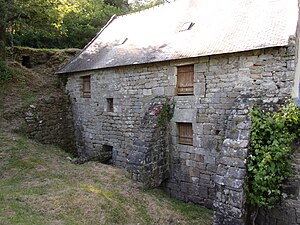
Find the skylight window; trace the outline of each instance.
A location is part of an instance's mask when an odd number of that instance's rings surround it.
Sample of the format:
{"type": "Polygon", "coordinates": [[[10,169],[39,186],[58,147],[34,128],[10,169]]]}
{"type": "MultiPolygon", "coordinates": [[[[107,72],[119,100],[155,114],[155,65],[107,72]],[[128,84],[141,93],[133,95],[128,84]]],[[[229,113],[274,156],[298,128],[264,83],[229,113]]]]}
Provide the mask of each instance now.
{"type": "Polygon", "coordinates": [[[179,30],[179,32],[190,30],[193,26],[195,24],[192,22],[187,22],[183,23],[179,30]]]}
{"type": "Polygon", "coordinates": [[[117,45],[121,45],[125,44],[125,42],[129,39],[127,38],[124,38],[120,39],[117,45]]]}

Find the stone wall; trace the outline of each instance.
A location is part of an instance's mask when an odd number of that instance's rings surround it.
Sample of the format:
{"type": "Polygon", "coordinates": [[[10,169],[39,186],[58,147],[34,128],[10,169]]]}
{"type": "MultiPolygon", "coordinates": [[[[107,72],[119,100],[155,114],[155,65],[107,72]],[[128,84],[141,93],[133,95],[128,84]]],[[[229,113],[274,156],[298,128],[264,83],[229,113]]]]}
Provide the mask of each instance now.
{"type": "Polygon", "coordinates": [[[221,224],[224,225],[241,225],[245,224],[246,218],[246,202],[245,193],[243,188],[245,175],[246,175],[246,162],[248,150],[250,133],[251,133],[251,119],[249,113],[250,103],[248,98],[238,98],[236,101],[231,114],[228,120],[226,132],[225,136],[215,178],[216,188],[216,197],[214,203],[215,212],[214,219],[214,224],[217,225],[221,224]]]}
{"type": "MultiPolygon", "coordinates": [[[[295,43],[291,39],[291,45],[287,48],[279,48],[260,50],[216,56],[207,57],[200,58],[200,63],[195,64],[195,82],[200,82],[195,84],[195,92],[199,94],[195,98],[175,96],[176,107],[173,122],[192,122],[194,131],[194,146],[190,147],[179,145],[175,145],[170,164],[172,175],[166,186],[172,194],[186,201],[202,204],[208,207],[212,207],[212,200],[216,196],[215,181],[215,175],[219,164],[223,162],[220,153],[223,153],[225,134],[227,127],[228,118],[234,108],[234,103],[238,96],[244,95],[251,99],[252,98],[261,99],[264,103],[271,102],[276,102],[280,99],[290,95],[294,77],[295,43]]],[[[176,130],[175,123],[173,123],[173,143],[177,143],[176,130]]],[[[227,163],[233,163],[237,160],[230,160],[227,163]]],[[[244,168],[246,165],[242,165],[238,168],[244,168]]],[[[243,156],[240,161],[243,162],[243,156]]]]}
{"type": "Polygon", "coordinates": [[[173,96],[174,93],[167,94],[171,91],[174,91],[175,87],[174,78],[170,80],[168,74],[175,74],[168,68],[168,64],[162,65],[158,67],[153,66],[144,68],[140,66],[129,67],[125,67],[117,69],[88,72],[69,76],[67,87],[73,106],[73,112],[75,123],[77,143],[79,153],[83,158],[96,159],[99,151],[101,150],[103,145],[108,145],[113,147],[113,164],[126,168],[129,151],[131,150],[142,122],[145,114],[153,97],[163,95],[173,96]],[[82,80],[81,76],[91,75],[91,98],[83,98],[81,93],[82,87],[82,80]],[[113,113],[108,110],[107,99],[113,98],[113,113]]]}
{"type": "MultiPolygon", "coordinates": [[[[229,118],[222,150],[220,157],[217,172],[215,179],[217,192],[214,204],[215,208],[215,213],[214,224],[231,225],[242,225],[247,223],[247,207],[245,203],[246,198],[243,188],[246,171],[246,162],[250,135],[251,119],[248,112],[252,105],[259,105],[271,111],[279,108],[286,98],[290,96],[293,80],[286,77],[286,72],[295,74],[295,63],[296,59],[295,50],[295,41],[291,38],[290,45],[287,49],[287,55],[283,58],[288,59],[287,64],[287,69],[278,70],[275,66],[272,73],[280,76],[273,76],[276,86],[280,89],[277,83],[289,82],[290,86],[289,88],[290,92],[278,92],[274,95],[267,90],[263,96],[261,90],[257,90],[247,94],[245,96],[241,95],[236,101],[231,115],[229,118]]],[[[293,194],[295,198],[284,201],[273,210],[259,210],[259,215],[256,221],[257,225],[273,225],[296,224],[299,210],[299,176],[296,174],[286,187],[287,194],[293,194]]],[[[294,163],[294,167],[299,169],[297,153],[295,150],[294,163]]],[[[270,83],[265,84],[270,86],[270,83]]]]}
{"type": "Polygon", "coordinates": [[[31,104],[27,106],[23,106],[17,109],[5,111],[1,116],[5,123],[4,126],[11,126],[7,130],[13,129],[13,131],[19,132],[43,144],[51,144],[56,145],[68,152],[77,155],[75,143],[73,120],[72,113],[68,97],[62,92],[60,93],[55,93],[51,94],[46,97],[42,97],[31,104]]]}
{"type": "Polygon", "coordinates": [[[171,147],[168,122],[169,122],[167,117],[171,117],[172,112],[168,115],[162,111],[168,108],[172,110],[170,100],[162,97],[158,97],[151,100],[140,125],[137,132],[135,134],[133,145],[129,152],[127,160],[127,169],[133,179],[141,181],[146,188],[151,188],[160,186],[162,182],[169,177],[169,169],[170,147],[171,147]]]}
{"type": "Polygon", "coordinates": [[[64,76],[60,77],[53,75],[60,65],[78,52],[78,49],[55,50],[48,50],[19,47],[9,48],[9,59],[13,68],[19,72],[15,80],[8,84],[4,91],[2,103],[3,107],[0,111],[0,119],[7,130],[12,130],[21,132],[42,143],[56,145],[71,153],[77,153],[75,143],[73,121],[71,106],[69,99],[65,92],[65,84],[66,80],[64,76]]]}
{"type": "MultiPolygon", "coordinates": [[[[241,95],[260,99],[264,102],[276,102],[280,99],[290,95],[293,84],[295,64],[295,44],[292,38],[289,46],[205,57],[142,65],[137,65],[84,72],[70,75],[67,84],[67,89],[72,101],[76,132],[76,141],[80,155],[89,159],[96,158],[103,145],[113,146],[113,161],[116,166],[127,167],[129,155],[133,148],[140,125],[147,110],[147,106],[155,96],[165,96],[174,97],[175,105],[174,116],[170,123],[172,142],[172,147],[170,151],[170,176],[164,183],[166,190],[173,196],[185,201],[204,205],[212,209],[217,192],[222,199],[225,192],[231,198],[225,198],[224,205],[233,206],[231,195],[240,198],[244,195],[234,195],[242,190],[239,186],[231,188],[231,183],[222,183],[218,178],[223,172],[221,168],[228,168],[227,176],[235,166],[235,161],[241,161],[240,170],[241,174],[236,174],[236,180],[242,180],[245,165],[242,165],[244,156],[228,155],[223,154],[226,149],[239,147],[246,150],[246,146],[231,146],[237,139],[232,139],[228,145],[227,129],[233,129],[227,126],[235,105],[236,99],[241,95]],[[176,96],[176,66],[194,64],[194,95],[188,96],[176,96]],[[188,122],[193,124],[193,146],[178,144],[177,122],[188,122]],[[91,98],[83,98],[81,93],[82,85],[82,76],[91,75],[91,98]],[[114,112],[107,112],[107,98],[113,98],[114,104],[114,112]]],[[[240,116],[246,117],[245,113],[240,116]]]]}
{"type": "Polygon", "coordinates": [[[11,60],[15,60],[24,66],[38,72],[44,71],[45,74],[49,72],[53,74],[59,67],[61,65],[65,63],[72,57],[80,51],[79,49],[61,49],[63,50],[55,49],[37,49],[25,47],[14,47],[9,50],[8,58],[11,60]]]}
{"type": "Polygon", "coordinates": [[[72,153],[76,155],[76,148],[74,140],[74,129],[72,119],[72,114],[68,97],[62,93],[61,94],[51,95],[46,98],[42,98],[37,101],[26,108],[24,110],[22,113],[25,123],[22,127],[22,132],[26,133],[29,137],[34,139],[42,143],[47,144],[53,144],[58,146],[62,148],[68,152],[72,153]]]}

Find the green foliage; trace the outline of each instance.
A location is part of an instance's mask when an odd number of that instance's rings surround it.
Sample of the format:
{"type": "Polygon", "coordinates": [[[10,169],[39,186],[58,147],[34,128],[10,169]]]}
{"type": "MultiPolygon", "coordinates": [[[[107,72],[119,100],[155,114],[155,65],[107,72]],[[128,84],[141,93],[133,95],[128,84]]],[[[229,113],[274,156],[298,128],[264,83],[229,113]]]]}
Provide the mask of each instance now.
{"type": "Polygon", "coordinates": [[[129,11],[129,6],[127,0],[9,0],[0,0],[3,7],[0,7],[0,13],[1,17],[6,19],[1,21],[5,28],[8,39],[6,44],[11,44],[39,48],[67,48],[72,47],[81,48],[89,42],[114,14],[120,15],[129,11]]]}
{"type": "Polygon", "coordinates": [[[163,0],[153,0],[149,2],[145,3],[146,2],[141,2],[138,0],[137,0],[132,4],[131,8],[131,12],[137,12],[143,10],[148,9],[161,4],[168,2],[169,1],[163,0]]]}
{"type": "Polygon", "coordinates": [[[159,199],[160,202],[167,201],[172,203],[173,209],[181,214],[189,220],[189,224],[191,225],[195,224],[196,225],[202,224],[200,225],[212,225],[211,221],[213,216],[213,212],[207,208],[192,204],[188,204],[184,202],[171,197],[161,189],[152,189],[148,190],[145,190],[145,192],[151,194],[155,196],[159,199]]]}
{"type": "Polygon", "coordinates": [[[157,119],[158,126],[162,128],[163,130],[167,130],[168,126],[168,124],[172,118],[173,117],[174,109],[175,105],[173,101],[172,101],[168,98],[166,98],[166,100],[164,104],[161,109],[160,113],[157,119]]]}
{"type": "Polygon", "coordinates": [[[13,72],[7,65],[4,61],[0,61],[0,85],[1,85],[9,80],[13,77],[13,72]]]}
{"type": "Polygon", "coordinates": [[[286,106],[282,108],[277,112],[272,113],[264,111],[258,108],[254,108],[251,113],[252,121],[250,145],[250,153],[248,157],[247,176],[247,193],[249,203],[254,206],[272,208],[276,202],[286,195],[282,192],[283,182],[292,174],[290,158],[292,151],[291,143],[299,136],[300,128],[300,111],[297,107],[294,102],[290,101],[286,106]]]}

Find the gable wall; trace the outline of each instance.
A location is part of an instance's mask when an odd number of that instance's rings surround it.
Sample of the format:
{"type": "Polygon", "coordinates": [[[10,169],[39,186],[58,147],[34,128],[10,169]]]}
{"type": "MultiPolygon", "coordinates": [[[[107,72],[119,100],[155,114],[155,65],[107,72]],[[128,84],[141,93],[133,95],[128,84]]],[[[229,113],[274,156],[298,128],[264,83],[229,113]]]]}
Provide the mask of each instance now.
{"type": "MultiPolygon", "coordinates": [[[[215,56],[144,65],[139,65],[81,73],[69,76],[68,82],[66,87],[71,98],[75,123],[78,150],[81,155],[89,159],[95,158],[104,144],[113,146],[113,161],[116,166],[126,167],[128,153],[132,146],[137,129],[146,110],[146,106],[154,96],[163,95],[174,97],[176,105],[174,115],[171,124],[171,131],[173,147],[170,153],[170,177],[166,183],[166,189],[174,196],[183,200],[201,204],[211,207],[215,194],[214,176],[217,169],[218,159],[224,138],[228,118],[235,100],[240,95],[253,96],[268,102],[274,101],[290,95],[293,83],[295,54],[293,45],[287,48],[276,48],[215,56]],[[176,66],[184,64],[195,64],[194,96],[175,96],[176,82],[176,66]],[[191,122],[193,126],[194,137],[193,146],[177,145],[177,131],[176,122],[191,122]],[[92,84],[91,99],[81,98],[81,79],[82,75],[91,75],[92,84]],[[115,112],[106,112],[106,98],[114,98],[115,112]]],[[[241,164],[240,171],[245,173],[245,168],[241,164]]],[[[241,135],[249,136],[249,132],[241,135]]]]}

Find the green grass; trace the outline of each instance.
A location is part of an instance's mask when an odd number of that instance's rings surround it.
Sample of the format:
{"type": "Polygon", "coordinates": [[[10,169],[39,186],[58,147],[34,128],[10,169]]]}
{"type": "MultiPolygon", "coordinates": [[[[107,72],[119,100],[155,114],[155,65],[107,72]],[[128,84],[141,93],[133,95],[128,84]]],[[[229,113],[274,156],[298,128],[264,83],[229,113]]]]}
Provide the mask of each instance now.
{"type": "Polygon", "coordinates": [[[68,224],[72,225],[81,224],[103,224],[107,225],[118,224],[184,224],[188,225],[193,224],[207,225],[212,224],[212,211],[203,208],[181,202],[169,197],[159,190],[143,191],[138,184],[126,178],[126,173],[122,170],[94,162],[78,165],[72,164],[65,158],[69,155],[55,147],[39,144],[14,134],[0,132],[0,223],[5,225],[16,224],[28,225],[37,224],[68,224]]]}
{"type": "Polygon", "coordinates": [[[152,190],[151,190],[146,191],[154,196],[155,196],[162,201],[168,201],[171,205],[172,209],[173,209],[178,213],[185,216],[189,221],[189,224],[194,225],[192,224],[198,225],[196,224],[207,225],[211,224],[211,219],[213,215],[211,210],[209,210],[209,209],[192,204],[188,204],[173,198],[169,197],[163,190],[158,189],[154,189],[152,190]]]}

